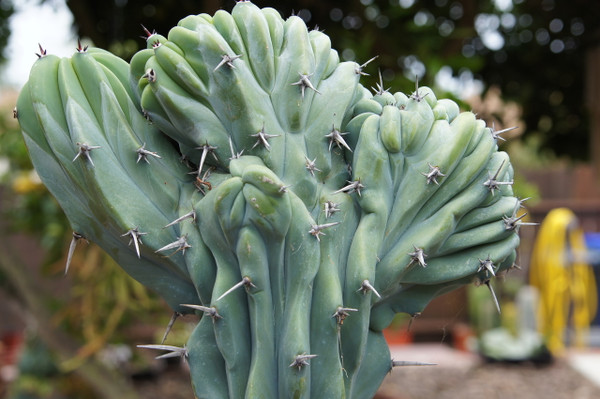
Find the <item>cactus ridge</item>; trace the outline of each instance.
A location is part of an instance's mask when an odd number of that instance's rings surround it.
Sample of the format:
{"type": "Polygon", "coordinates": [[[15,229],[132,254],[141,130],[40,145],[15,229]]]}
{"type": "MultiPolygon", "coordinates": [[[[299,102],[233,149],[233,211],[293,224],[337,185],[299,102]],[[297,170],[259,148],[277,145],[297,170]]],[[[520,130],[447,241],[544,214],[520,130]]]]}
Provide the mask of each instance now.
{"type": "Polygon", "coordinates": [[[196,397],[266,398],[291,397],[371,398],[393,363],[381,332],[397,313],[419,314],[431,299],[467,283],[485,283],[513,265],[516,254],[521,203],[512,193],[513,171],[507,155],[497,148],[500,133],[447,99],[437,99],[430,88],[417,86],[413,94],[390,93],[380,81],[373,94],[358,82],[368,63],[341,62],[325,33],[307,29],[300,17],[281,18],[277,11],[242,1],[229,12],[188,16],[165,36],[147,31],[147,46],[127,63],[104,50],[81,48],[69,59],[41,53],[18,100],[18,118],[36,170],[63,208],[75,231],[68,259],[81,237],[102,246],[129,274],[163,296],[176,313],[197,313],[201,318],[184,349],[171,351],[188,359],[196,397]]]}

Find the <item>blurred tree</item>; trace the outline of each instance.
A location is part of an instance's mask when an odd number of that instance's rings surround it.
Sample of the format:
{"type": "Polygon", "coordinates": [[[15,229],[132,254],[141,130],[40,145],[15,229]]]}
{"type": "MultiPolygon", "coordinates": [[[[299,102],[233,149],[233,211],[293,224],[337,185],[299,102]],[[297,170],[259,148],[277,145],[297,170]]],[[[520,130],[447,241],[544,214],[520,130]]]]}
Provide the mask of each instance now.
{"type": "MultiPolygon", "coordinates": [[[[585,65],[591,51],[599,45],[600,8],[595,0],[558,1],[554,0],[364,0],[356,1],[334,0],[257,0],[257,5],[274,7],[284,15],[297,14],[310,25],[325,30],[332,38],[334,47],[340,50],[343,58],[364,62],[376,54],[387,86],[407,92],[413,89],[415,77],[427,84],[458,95],[467,91],[467,84],[477,83],[485,89],[494,86],[499,87],[504,98],[522,104],[527,136],[536,139],[542,149],[551,149],[556,155],[589,160],[590,129],[584,90],[586,83],[585,65]]],[[[79,35],[90,39],[97,46],[109,49],[127,58],[141,46],[141,41],[131,41],[141,35],[141,24],[164,34],[183,16],[201,12],[213,13],[220,8],[231,9],[235,0],[185,0],[174,2],[167,0],[115,0],[103,2],[92,0],[66,0],[74,15],[79,35]]],[[[365,84],[370,87],[376,83],[377,76],[372,76],[365,84]]],[[[600,70],[600,66],[592,64],[592,69],[600,70]]]]}
{"type": "Polygon", "coordinates": [[[8,43],[10,35],[10,18],[14,12],[14,7],[11,0],[0,0],[0,64],[5,61],[4,50],[8,43]]]}

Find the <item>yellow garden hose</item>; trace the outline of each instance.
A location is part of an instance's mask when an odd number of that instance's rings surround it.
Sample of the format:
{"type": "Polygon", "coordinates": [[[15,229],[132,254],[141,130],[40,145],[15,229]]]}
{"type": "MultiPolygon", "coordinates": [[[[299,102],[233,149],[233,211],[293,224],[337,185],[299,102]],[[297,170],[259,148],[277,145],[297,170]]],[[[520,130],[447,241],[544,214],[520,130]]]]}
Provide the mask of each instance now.
{"type": "Polygon", "coordinates": [[[587,251],[582,230],[579,226],[575,214],[567,208],[558,208],[550,211],[540,227],[534,246],[530,264],[530,284],[539,290],[540,298],[538,317],[539,331],[543,336],[550,351],[554,354],[560,354],[565,348],[565,335],[567,327],[571,324],[574,334],[573,344],[577,347],[585,347],[589,326],[597,311],[598,299],[595,278],[592,268],[586,261],[587,251]]]}

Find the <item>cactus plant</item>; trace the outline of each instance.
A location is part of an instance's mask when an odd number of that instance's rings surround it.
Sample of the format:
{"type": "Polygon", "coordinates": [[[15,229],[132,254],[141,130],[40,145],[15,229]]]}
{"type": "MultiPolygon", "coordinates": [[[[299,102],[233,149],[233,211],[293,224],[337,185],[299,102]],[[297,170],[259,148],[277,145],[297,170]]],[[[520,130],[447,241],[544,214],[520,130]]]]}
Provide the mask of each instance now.
{"type": "Polygon", "coordinates": [[[35,168],[64,210],[75,231],[70,253],[82,237],[101,246],[133,277],[162,295],[175,312],[200,314],[200,320],[184,348],[156,345],[147,346],[168,351],[164,356],[184,356],[189,363],[197,398],[370,398],[393,365],[382,331],[399,311],[417,315],[432,298],[468,283],[484,283],[513,265],[518,238],[520,200],[512,195],[512,169],[506,154],[497,150],[498,133],[450,100],[438,99],[428,87],[419,87],[409,96],[377,88],[373,94],[359,83],[365,64],[341,62],[328,37],[294,16],[284,20],[277,11],[240,0],[231,11],[185,17],[165,37],[148,31],[147,46],[127,62],[102,49],[81,47],[69,58],[58,58],[42,50],[17,103],[17,116],[35,168]]]}

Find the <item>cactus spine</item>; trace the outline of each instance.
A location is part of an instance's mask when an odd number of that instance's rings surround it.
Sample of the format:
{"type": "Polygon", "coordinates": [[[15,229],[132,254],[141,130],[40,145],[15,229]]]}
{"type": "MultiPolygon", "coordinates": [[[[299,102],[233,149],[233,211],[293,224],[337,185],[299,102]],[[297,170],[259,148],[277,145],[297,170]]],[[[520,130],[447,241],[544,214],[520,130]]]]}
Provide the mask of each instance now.
{"type": "Polygon", "coordinates": [[[152,344],[149,348],[167,350],[166,356],[184,356],[189,363],[196,396],[200,398],[369,398],[394,364],[381,331],[398,311],[416,315],[434,297],[472,281],[484,283],[514,263],[521,202],[511,193],[512,171],[507,155],[497,149],[498,134],[469,112],[461,113],[453,101],[439,99],[425,86],[408,96],[378,88],[373,95],[358,82],[365,65],[340,61],[325,33],[310,31],[297,16],[283,20],[275,10],[241,1],[229,12],[185,17],[166,37],[148,32],[148,47],[135,55],[129,64],[104,50],[81,48],[69,59],[41,53],[17,102],[18,118],[35,167],[64,210],[76,232],[69,253],[81,237],[99,244],[133,277],[162,295],[176,313],[195,312],[202,316],[184,349],[152,344]]]}

